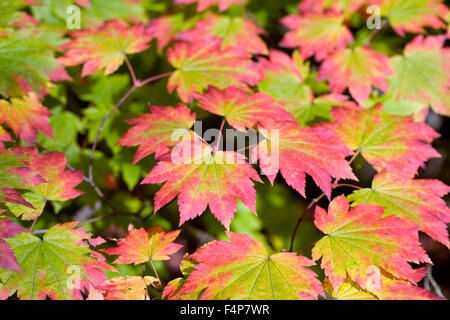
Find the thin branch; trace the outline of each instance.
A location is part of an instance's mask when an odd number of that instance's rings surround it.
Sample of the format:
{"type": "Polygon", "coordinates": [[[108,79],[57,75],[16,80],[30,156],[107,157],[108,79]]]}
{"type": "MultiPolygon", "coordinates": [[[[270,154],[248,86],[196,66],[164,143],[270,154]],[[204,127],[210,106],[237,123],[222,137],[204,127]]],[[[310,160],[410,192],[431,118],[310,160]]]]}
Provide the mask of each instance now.
{"type": "Polygon", "coordinates": [[[133,85],[138,86],[139,86],[140,82],[140,81],[137,80],[134,69],[129,60],[127,56],[125,55],[124,54],[125,58],[125,62],[128,68],[130,75],[132,79],[133,85]]]}
{"type": "Polygon", "coordinates": [[[290,249],[288,250],[292,252],[293,250],[294,243],[295,241],[295,237],[297,232],[300,225],[307,213],[307,210],[305,210],[301,216],[299,218],[297,222],[291,237],[290,249]]]}
{"type": "Polygon", "coordinates": [[[295,237],[301,223],[307,215],[312,207],[325,196],[325,193],[322,193],[321,195],[311,201],[305,210],[304,214],[300,216],[294,229],[293,233],[291,237],[290,251],[292,252],[293,250],[295,239],[295,237]]]}
{"type": "Polygon", "coordinates": [[[34,220],[30,228],[29,229],[28,233],[29,233],[31,234],[36,223],[38,218],[40,217],[38,215],[34,220]]]}
{"type": "Polygon", "coordinates": [[[312,246],[319,241],[317,240],[309,244],[303,248],[298,252],[297,253],[297,254],[301,254],[304,250],[312,246]]]}
{"type": "Polygon", "coordinates": [[[140,83],[139,87],[140,87],[147,84],[155,81],[169,76],[173,74],[173,71],[171,72],[164,73],[156,76],[153,76],[141,81],[139,81],[140,83]]]}
{"type": "Polygon", "coordinates": [[[115,106],[107,115],[103,117],[102,121],[96,135],[94,143],[92,147],[89,162],[89,173],[88,180],[93,182],[93,162],[95,153],[100,137],[102,131],[106,122],[120,107],[136,89],[144,85],[171,75],[174,72],[169,72],[148,78],[142,81],[138,80],[134,80],[135,78],[134,71],[130,63],[130,70],[131,76],[134,82],[132,87],[119,101],[115,106]]]}
{"type": "Polygon", "coordinates": [[[134,84],[133,86],[119,101],[115,106],[108,114],[104,116],[101,123],[96,135],[94,143],[91,149],[91,152],[89,162],[89,178],[88,178],[91,182],[93,179],[93,174],[92,169],[94,156],[100,137],[102,131],[106,122],[120,107],[126,100],[138,87],[134,84]]]}

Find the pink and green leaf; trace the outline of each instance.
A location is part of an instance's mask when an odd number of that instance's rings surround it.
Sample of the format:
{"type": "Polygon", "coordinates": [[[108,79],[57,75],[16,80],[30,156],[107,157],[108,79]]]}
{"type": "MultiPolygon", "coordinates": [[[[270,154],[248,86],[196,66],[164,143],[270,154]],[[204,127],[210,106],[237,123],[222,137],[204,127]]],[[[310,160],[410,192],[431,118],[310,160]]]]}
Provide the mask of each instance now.
{"type": "Polygon", "coordinates": [[[295,122],[281,124],[278,128],[270,130],[261,129],[260,131],[268,140],[260,141],[258,145],[252,150],[252,160],[258,160],[262,171],[268,178],[273,183],[279,170],[289,186],[290,186],[305,197],[306,174],[310,175],[322,191],[330,198],[331,196],[331,183],[333,178],[338,179],[350,179],[357,180],[348,162],[344,158],[353,154],[339,139],[335,133],[325,128],[321,127],[300,128],[295,122]]]}
{"type": "Polygon", "coordinates": [[[168,50],[168,61],[177,69],[171,76],[168,83],[168,89],[170,93],[176,89],[181,99],[185,102],[191,102],[193,98],[193,93],[201,93],[210,86],[214,86],[220,89],[224,89],[230,86],[235,86],[242,89],[247,89],[249,85],[256,85],[261,79],[261,73],[257,65],[251,59],[251,55],[242,48],[232,47],[222,50],[221,47],[222,40],[217,37],[209,37],[201,40],[189,43],[179,42],[173,48],[168,50]]]}
{"type": "Polygon", "coordinates": [[[440,181],[431,179],[427,180],[423,179],[416,179],[410,180],[398,175],[382,172],[375,176],[372,183],[372,187],[356,191],[347,198],[353,202],[352,206],[364,203],[371,203],[381,206],[385,208],[384,216],[395,216],[415,226],[421,231],[450,248],[450,244],[447,229],[447,224],[450,223],[450,210],[442,197],[446,195],[450,192],[450,188],[440,181]]]}
{"type": "Polygon", "coordinates": [[[342,93],[348,88],[351,94],[356,101],[362,104],[368,99],[372,91],[372,86],[387,92],[388,86],[387,77],[395,75],[389,64],[389,59],[382,54],[375,52],[371,49],[363,47],[357,47],[355,48],[341,49],[326,58],[319,71],[318,79],[329,79],[330,88],[333,92],[342,93]]]}
{"type": "Polygon", "coordinates": [[[345,48],[348,43],[353,42],[353,37],[351,32],[344,24],[344,18],[343,14],[331,11],[324,13],[316,13],[312,12],[301,15],[290,15],[283,18],[280,22],[290,30],[285,35],[281,42],[281,46],[289,48],[298,48],[301,54],[304,59],[314,56],[317,60],[321,61],[336,50],[345,48]]]}
{"type": "Polygon", "coordinates": [[[315,261],[321,259],[321,265],[335,290],[339,289],[346,279],[347,275],[363,289],[373,289],[369,272],[375,265],[397,277],[415,283],[419,281],[417,273],[409,263],[431,262],[425,251],[420,245],[416,228],[395,217],[382,217],[385,208],[370,204],[361,204],[351,209],[345,196],[339,196],[332,201],[327,211],[319,207],[316,208],[315,217],[315,226],[326,235],[316,243],[312,251],[312,256],[315,261]]]}
{"type": "Polygon", "coordinates": [[[190,257],[198,264],[194,265],[195,270],[191,272],[184,286],[180,289],[179,294],[187,294],[204,290],[198,299],[234,299],[257,300],[296,300],[307,299],[312,300],[317,299],[319,295],[324,295],[322,287],[314,272],[306,268],[315,264],[311,260],[291,252],[283,252],[270,255],[261,243],[252,239],[248,235],[226,232],[230,241],[213,241],[199,249],[190,257]]]}
{"type": "Polygon", "coordinates": [[[121,138],[118,144],[124,146],[139,146],[132,163],[134,164],[149,155],[155,153],[155,157],[157,158],[169,151],[169,148],[174,146],[187,134],[194,123],[196,117],[195,113],[191,113],[189,109],[180,103],[176,108],[170,107],[163,107],[155,106],[149,107],[152,113],[143,115],[134,119],[128,120],[127,123],[134,126],[121,138]]]}
{"type": "Polygon", "coordinates": [[[165,159],[159,161],[142,183],[165,183],[155,196],[155,212],[178,196],[178,203],[180,214],[180,225],[186,221],[194,218],[202,214],[208,206],[215,217],[228,229],[235,212],[238,198],[256,214],[256,193],[252,180],[261,182],[257,173],[250,164],[245,162],[245,157],[239,153],[228,151],[217,151],[213,149],[196,135],[192,135],[189,139],[185,139],[177,145],[165,159]]]}
{"type": "Polygon", "coordinates": [[[150,34],[146,33],[143,25],[130,26],[120,20],[110,20],[97,27],[72,32],[73,40],[65,44],[60,47],[65,51],[65,55],[58,59],[66,66],[73,66],[83,64],[82,77],[89,75],[97,71],[104,70],[106,75],[108,75],[116,71],[124,62],[127,54],[134,54],[146,50],[152,37],[150,34]]]}
{"type": "Polygon", "coordinates": [[[403,116],[396,116],[385,113],[381,104],[369,109],[364,109],[352,103],[347,103],[345,106],[333,109],[332,114],[336,122],[323,124],[327,128],[332,129],[351,150],[359,150],[364,158],[378,171],[385,170],[407,177],[415,176],[419,167],[423,166],[425,162],[431,158],[440,157],[439,153],[429,144],[440,135],[424,123],[414,121],[413,117],[403,116]]]}

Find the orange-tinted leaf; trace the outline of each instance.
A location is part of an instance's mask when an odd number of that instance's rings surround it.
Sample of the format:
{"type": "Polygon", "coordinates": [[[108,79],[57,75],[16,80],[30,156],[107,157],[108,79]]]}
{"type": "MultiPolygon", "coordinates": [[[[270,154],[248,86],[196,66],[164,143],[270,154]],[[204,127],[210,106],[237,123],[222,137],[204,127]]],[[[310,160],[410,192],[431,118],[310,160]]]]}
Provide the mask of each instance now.
{"type": "Polygon", "coordinates": [[[147,289],[148,286],[151,286],[158,282],[156,278],[148,276],[143,277],[137,276],[128,276],[124,277],[116,277],[109,280],[104,283],[100,286],[101,291],[105,292],[104,296],[104,300],[150,300],[147,289]]]}
{"type": "Polygon", "coordinates": [[[103,249],[102,251],[110,255],[120,255],[114,262],[116,264],[139,264],[151,261],[161,261],[170,259],[169,256],[177,252],[183,246],[173,242],[179,236],[180,230],[166,233],[158,225],[151,228],[146,232],[144,228],[136,229],[130,224],[128,231],[128,235],[117,243],[118,246],[114,248],[103,249]]]}
{"type": "Polygon", "coordinates": [[[327,57],[325,61],[320,67],[319,78],[325,79],[329,79],[330,88],[333,92],[342,93],[348,88],[353,98],[361,104],[369,98],[372,90],[371,85],[386,92],[388,88],[387,76],[394,76],[393,71],[389,65],[389,59],[382,54],[374,52],[371,48],[358,47],[357,48],[345,49],[340,50],[327,57]]]}
{"type": "Polygon", "coordinates": [[[262,140],[252,152],[252,160],[259,159],[261,170],[269,179],[273,183],[279,170],[287,183],[298,192],[305,197],[305,190],[306,174],[310,175],[316,183],[324,192],[329,198],[331,195],[331,184],[332,178],[341,179],[352,179],[357,180],[349,164],[344,158],[352,154],[352,153],[338,138],[332,131],[321,127],[305,128],[301,128],[295,123],[285,123],[274,130],[270,130],[261,129],[260,131],[268,140],[262,140]]]}
{"type": "Polygon", "coordinates": [[[294,121],[293,117],[286,111],[278,106],[270,96],[264,93],[256,93],[250,96],[246,91],[231,86],[224,91],[211,87],[204,95],[194,94],[194,97],[200,102],[199,106],[204,109],[212,113],[225,117],[226,121],[233,127],[238,130],[244,131],[248,128],[252,128],[257,124],[264,128],[270,128],[278,122],[289,121],[294,121]]]}
{"type": "Polygon", "coordinates": [[[420,280],[417,273],[408,262],[418,263],[431,261],[419,243],[417,229],[395,217],[388,217],[382,218],[384,208],[370,204],[361,204],[351,209],[345,196],[340,196],[331,202],[327,213],[324,209],[317,207],[315,214],[315,226],[326,235],[316,243],[312,251],[312,256],[314,260],[322,259],[321,266],[335,289],[339,288],[343,283],[347,275],[363,289],[370,289],[371,280],[369,272],[375,265],[382,268],[395,276],[415,283],[420,280]]]}
{"type": "Polygon", "coordinates": [[[384,216],[388,216],[393,215],[406,221],[445,245],[450,248],[450,244],[447,231],[447,224],[450,223],[450,210],[442,198],[444,196],[450,192],[450,188],[443,183],[437,180],[410,179],[385,172],[380,172],[373,180],[371,188],[358,190],[348,197],[350,201],[354,201],[353,205],[357,205],[361,203],[372,203],[385,208],[384,216]]]}
{"type": "Polygon", "coordinates": [[[8,219],[0,218],[0,268],[11,270],[18,272],[23,272],[19,265],[13,251],[11,250],[10,246],[4,239],[13,237],[18,234],[27,231],[26,229],[18,225],[12,221],[8,219]]]}
{"type": "Polygon", "coordinates": [[[319,295],[324,295],[322,287],[314,272],[305,268],[314,265],[311,260],[291,252],[286,252],[270,255],[261,243],[252,239],[248,235],[226,232],[230,241],[214,241],[204,246],[191,255],[192,259],[198,263],[194,266],[195,270],[191,272],[179,294],[187,294],[205,289],[198,299],[216,299],[283,300],[317,299],[319,295]]]}
{"type": "Polygon", "coordinates": [[[280,46],[291,48],[299,48],[302,57],[306,59],[314,55],[318,61],[325,59],[330,54],[338,49],[345,48],[347,43],[353,41],[353,36],[347,27],[343,24],[344,18],[342,14],[330,11],[326,13],[307,13],[303,15],[291,15],[283,18],[281,21],[283,25],[291,30],[284,37],[280,46]]]}
{"type": "Polygon", "coordinates": [[[197,8],[197,12],[203,11],[208,8],[214,5],[219,5],[219,11],[223,11],[227,10],[230,6],[234,4],[238,5],[243,6],[247,4],[248,0],[175,0],[175,4],[187,4],[198,3],[197,8]]]}
{"type": "Polygon", "coordinates": [[[133,126],[121,139],[118,144],[124,146],[139,146],[133,161],[134,164],[150,154],[155,153],[156,158],[167,152],[169,148],[177,144],[179,140],[185,135],[195,122],[195,113],[191,113],[189,109],[180,103],[176,108],[170,107],[162,107],[154,106],[150,107],[152,114],[145,114],[137,118],[126,121],[133,126]]]}
{"type": "Polygon", "coordinates": [[[125,55],[141,52],[148,48],[147,44],[151,39],[151,35],[146,34],[142,25],[130,26],[120,20],[112,20],[104,23],[100,26],[78,31],[72,33],[73,40],[63,45],[62,49],[66,51],[65,55],[59,59],[65,66],[72,66],[84,63],[82,73],[82,77],[104,69],[106,75],[113,73],[121,66],[125,59],[125,55]]]}
{"type": "Polygon", "coordinates": [[[48,136],[53,138],[53,132],[49,120],[50,111],[40,103],[38,96],[35,93],[31,92],[23,98],[12,98],[10,102],[4,100],[0,100],[0,123],[6,123],[18,137],[22,138],[26,143],[34,144],[39,130],[48,136]]]}
{"type": "Polygon", "coordinates": [[[178,39],[190,42],[197,40],[206,38],[212,35],[222,38],[221,49],[225,49],[229,47],[239,47],[252,54],[267,54],[268,50],[266,45],[260,37],[261,34],[264,34],[264,30],[257,26],[255,22],[246,18],[240,17],[232,17],[209,14],[204,20],[198,21],[194,29],[182,32],[177,37],[178,39]]]}
{"type": "Polygon", "coordinates": [[[191,102],[193,97],[193,92],[202,93],[209,85],[214,86],[220,89],[224,89],[231,85],[244,89],[248,88],[246,84],[255,85],[261,80],[261,74],[259,69],[255,63],[251,60],[251,56],[246,50],[236,47],[232,47],[222,50],[220,49],[222,39],[215,37],[209,37],[189,43],[179,42],[173,48],[168,50],[168,61],[177,69],[171,76],[168,83],[168,90],[171,92],[176,89],[181,99],[186,102],[191,102]]]}
{"type": "Polygon", "coordinates": [[[235,212],[237,203],[236,197],[240,198],[247,207],[256,213],[256,193],[252,180],[261,182],[257,173],[250,164],[246,163],[243,155],[235,152],[214,150],[196,135],[192,135],[190,139],[186,139],[181,142],[172,150],[171,155],[159,161],[142,183],[165,183],[155,196],[155,212],[168,203],[177,196],[180,215],[180,225],[186,221],[202,214],[209,205],[211,211],[218,220],[228,229],[235,212]]]}

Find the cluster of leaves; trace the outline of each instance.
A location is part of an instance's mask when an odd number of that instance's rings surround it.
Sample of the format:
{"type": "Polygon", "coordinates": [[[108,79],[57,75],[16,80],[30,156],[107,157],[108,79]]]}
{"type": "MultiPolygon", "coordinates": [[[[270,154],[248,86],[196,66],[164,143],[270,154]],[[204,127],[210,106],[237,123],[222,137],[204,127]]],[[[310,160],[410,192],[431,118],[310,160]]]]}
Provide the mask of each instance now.
{"type": "MultiPolygon", "coordinates": [[[[9,0],[1,4],[0,21],[0,298],[32,299],[318,299],[441,299],[439,295],[419,286],[433,263],[419,240],[419,231],[450,249],[447,225],[450,221],[450,210],[443,198],[450,190],[442,181],[418,178],[418,171],[429,159],[441,156],[430,144],[440,135],[424,121],[430,112],[450,117],[450,52],[447,48],[449,9],[441,0],[361,0],[339,1],[314,0],[270,2],[273,10],[246,0],[63,0],[9,0]],[[259,210],[258,197],[284,183],[291,188],[295,198],[310,198],[314,183],[323,193],[308,204],[293,233],[289,251],[279,249],[269,237],[251,226],[259,210]],[[315,211],[313,232],[321,235],[311,245],[311,256],[294,250],[298,227],[309,211],[315,211]],[[227,127],[242,135],[256,134],[258,140],[237,148],[225,148],[223,133],[227,127]],[[74,4],[81,7],[82,30],[67,30],[66,8],[74,4]],[[369,188],[354,185],[363,161],[376,172],[369,188]],[[366,26],[367,8],[374,5],[380,10],[380,28],[370,31],[366,26]],[[198,228],[198,219],[207,219],[209,211],[219,222],[208,220],[219,232],[216,240],[198,228]],[[208,139],[196,125],[214,126],[219,117],[219,134],[208,139]],[[345,186],[357,189],[352,193],[333,197],[335,189],[345,186]],[[194,233],[198,242],[194,249],[183,244],[194,233]],[[181,277],[166,275],[169,261],[181,277]],[[329,200],[328,211],[316,204],[325,196],[329,200]],[[176,157],[188,152],[189,161],[176,161],[176,157]],[[267,30],[282,30],[283,34],[270,34],[267,30]],[[168,232],[174,222],[181,229],[168,232]],[[269,185],[261,194],[258,185],[269,185]]],[[[266,214],[276,220],[280,213],[275,209],[266,214]]],[[[289,239],[291,230],[282,231],[289,239]]]]}

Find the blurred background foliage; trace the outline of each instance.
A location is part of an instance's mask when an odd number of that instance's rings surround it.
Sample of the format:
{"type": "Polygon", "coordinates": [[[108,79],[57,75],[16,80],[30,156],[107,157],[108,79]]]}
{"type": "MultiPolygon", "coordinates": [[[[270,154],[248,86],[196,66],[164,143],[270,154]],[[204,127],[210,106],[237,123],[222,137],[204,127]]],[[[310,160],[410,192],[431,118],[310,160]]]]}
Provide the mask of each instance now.
{"type": "MultiPolygon", "coordinates": [[[[106,123],[95,156],[93,170],[95,183],[105,194],[108,203],[103,204],[89,185],[84,182],[79,188],[86,193],[75,200],[62,203],[54,202],[46,207],[45,212],[38,221],[34,229],[46,229],[58,222],[79,221],[91,232],[109,239],[125,236],[129,224],[146,228],[159,223],[166,231],[178,228],[179,219],[176,201],[162,208],[157,214],[153,214],[153,196],[160,186],[139,184],[154,165],[154,158],[150,156],[132,167],[131,162],[136,149],[117,146],[118,139],[130,128],[124,121],[141,115],[149,111],[149,105],[174,106],[180,101],[175,94],[169,95],[166,89],[167,78],[138,89],[106,123]]],[[[80,80],[81,66],[69,68],[69,72],[74,81],[57,83],[50,91],[43,102],[52,112],[51,123],[56,138],[50,138],[40,133],[38,139],[38,145],[47,150],[64,152],[70,165],[87,173],[90,149],[102,119],[129,88],[131,83],[127,68],[124,64],[116,74],[106,76],[101,72],[80,80]]],[[[289,248],[292,234],[299,217],[303,215],[310,200],[322,194],[311,179],[307,181],[307,200],[302,198],[279,177],[272,187],[266,178],[264,184],[257,184],[257,217],[240,202],[230,231],[249,234],[252,238],[260,240],[269,250],[278,251],[289,248]]],[[[195,6],[175,7],[172,0],[90,0],[91,8],[82,8],[81,15],[82,27],[94,26],[105,20],[116,18],[131,22],[145,22],[162,15],[177,13],[177,23],[180,30],[187,29],[203,15],[195,13],[195,6]]],[[[267,32],[263,37],[269,47],[280,49],[278,45],[285,31],[279,23],[280,18],[296,11],[299,0],[251,0],[246,12],[234,5],[223,14],[234,16],[245,15],[256,20],[267,32]]],[[[41,38],[55,46],[68,41],[60,31],[66,32],[67,6],[74,4],[74,0],[39,0],[43,5],[24,8],[37,20],[46,23],[37,28],[44,28],[41,38]]],[[[450,185],[450,119],[442,117],[431,112],[426,121],[443,136],[433,143],[443,158],[431,160],[425,169],[421,170],[420,177],[437,178],[450,185]]],[[[203,244],[216,238],[226,239],[223,227],[209,212],[183,225],[180,241],[190,253],[203,244]]],[[[139,79],[173,70],[153,41],[149,49],[144,52],[129,57],[139,79]]],[[[433,270],[436,279],[443,288],[446,295],[450,298],[450,256],[447,249],[423,235],[422,240],[435,265],[433,270]]],[[[373,40],[372,44],[377,50],[390,55],[401,52],[404,45],[412,39],[412,35],[402,38],[386,27],[373,40]]],[[[294,251],[305,249],[302,254],[309,256],[311,251],[308,245],[320,238],[320,233],[313,225],[313,214],[308,211],[296,235],[294,251]]],[[[180,252],[173,260],[155,265],[163,281],[167,281],[180,274],[178,267],[184,252],[180,252]]],[[[375,171],[359,156],[353,165],[362,186],[369,186],[375,171]]],[[[358,42],[364,41],[368,35],[368,30],[362,27],[365,19],[357,14],[348,20],[358,42]]],[[[219,127],[221,118],[211,116],[193,105],[192,109],[204,122],[202,128],[219,127]]],[[[138,274],[142,271],[130,265],[118,265],[123,274],[138,274]]],[[[327,91],[327,84],[314,82],[313,91],[317,95],[327,91]]],[[[13,10],[23,9],[15,0],[1,0],[8,2],[4,7],[13,10]]],[[[345,188],[335,189],[334,196],[352,191],[345,188]]],[[[310,78],[314,79],[317,66],[312,60],[310,78]]],[[[323,207],[328,207],[328,199],[322,199],[318,204],[323,207]]],[[[3,17],[4,11],[0,10],[0,24],[6,24],[3,17]]],[[[316,272],[323,276],[319,268],[313,268],[316,272]]]]}

